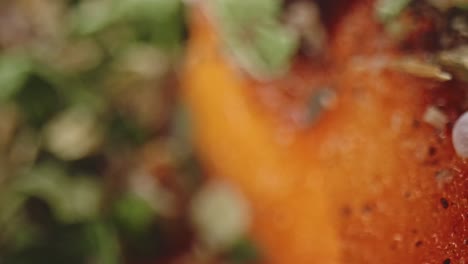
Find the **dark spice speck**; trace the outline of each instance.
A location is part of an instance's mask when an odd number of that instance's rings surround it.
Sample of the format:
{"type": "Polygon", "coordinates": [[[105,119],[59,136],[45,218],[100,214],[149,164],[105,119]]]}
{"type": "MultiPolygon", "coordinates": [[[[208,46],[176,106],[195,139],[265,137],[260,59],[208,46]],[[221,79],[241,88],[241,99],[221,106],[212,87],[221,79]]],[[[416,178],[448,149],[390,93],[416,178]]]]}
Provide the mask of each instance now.
{"type": "Polygon", "coordinates": [[[352,209],[348,206],[344,206],[341,210],[342,215],[345,217],[349,217],[352,213],[352,209]]]}
{"type": "Polygon", "coordinates": [[[444,264],[451,264],[451,260],[448,258],[446,259],[441,263],[444,264]]]}
{"type": "Polygon", "coordinates": [[[435,147],[431,146],[430,148],[429,146],[428,152],[429,156],[433,156],[437,153],[437,149],[435,147]]]}
{"type": "Polygon", "coordinates": [[[448,199],[442,198],[441,197],[440,202],[441,204],[444,209],[447,209],[449,206],[449,202],[446,200],[448,199]]]}
{"type": "Polygon", "coordinates": [[[410,191],[406,191],[404,194],[404,198],[408,199],[411,198],[411,194],[412,195],[410,191]]]}
{"type": "Polygon", "coordinates": [[[423,244],[424,243],[420,240],[418,240],[415,244],[416,247],[421,247],[423,244]]]}
{"type": "Polygon", "coordinates": [[[368,203],[364,204],[364,205],[362,209],[362,212],[365,214],[369,214],[373,212],[374,208],[374,205],[370,204],[371,203],[368,203]]]}

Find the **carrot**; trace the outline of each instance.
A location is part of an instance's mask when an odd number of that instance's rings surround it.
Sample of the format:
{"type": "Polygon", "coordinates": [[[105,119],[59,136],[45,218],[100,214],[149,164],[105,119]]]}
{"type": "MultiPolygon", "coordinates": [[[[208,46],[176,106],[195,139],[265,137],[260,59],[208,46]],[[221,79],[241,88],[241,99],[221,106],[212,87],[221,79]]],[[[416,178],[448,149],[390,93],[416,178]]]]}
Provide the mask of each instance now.
{"type": "Polygon", "coordinates": [[[465,176],[467,165],[455,155],[451,144],[449,126],[439,131],[423,121],[424,111],[437,99],[446,102],[449,123],[454,122],[460,105],[458,84],[419,79],[393,69],[388,65],[402,56],[375,21],[369,1],[358,1],[333,23],[326,56],[326,66],[297,61],[286,77],[268,83],[252,80],[235,67],[225,54],[222,44],[212,23],[200,9],[194,8],[191,15],[191,32],[184,75],[185,99],[190,108],[195,126],[196,143],[203,159],[214,175],[228,181],[244,193],[253,210],[252,234],[264,252],[265,263],[427,263],[460,263],[467,255],[468,222],[464,220],[468,215],[468,181],[465,176]],[[338,92],[334,107],[322,113],[319,119],[305,128],[298,128],[290,121],[275,117],[273,112],[262,104],[255,92],[266,87],[284,89],[299,78],[304,83],[314,85],[325,83],[332,84],[338,92]]]}

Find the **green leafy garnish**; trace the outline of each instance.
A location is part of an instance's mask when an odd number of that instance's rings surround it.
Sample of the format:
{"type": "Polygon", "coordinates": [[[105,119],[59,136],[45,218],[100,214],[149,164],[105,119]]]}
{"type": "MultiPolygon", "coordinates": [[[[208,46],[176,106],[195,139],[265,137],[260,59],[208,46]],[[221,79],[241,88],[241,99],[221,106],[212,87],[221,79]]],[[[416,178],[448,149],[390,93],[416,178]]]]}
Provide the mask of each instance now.
{"type": "Polygon", "coordinates": [[[243,0],[214,0],[213,4],[215,11],[215,15],[219,20],[221,27],[220,32],[225,42],[227,47],[237,60],[241,67],[257,77],[264,78],[271,78],[279,75],[287,70],[293,56],[298,47],[298,38],[296,34],[288,29],[280,23],[279,18],[282,2],[278,0],[261,0],[257,1],[243,0]]]}
{"type": "Polygon", "coordinates": [[[14,190],[27,197],[30,196],[38,197],[47,202],[51,207],[57,219],[64,223],[72,223],[95,218],[98,215],[100,203],[100,190],[97,182],[89,177],[78,176],[74,177],[67,177],[65,170],[59,165],[51,163],[47,163],[32,170],[23,176],[15,182],[14,190]]]}
{"type": "Polygon", "coordinates": [[[411,0],[378,0],[376,4],[376,15],[379,20],[383,22],[388,22],[391,20],[396,18],[411,2],[411,0]]]}
{"type": "Polygon", "coordinates": [[[243,238],[238,241],[235,244],[228,253],[228,259],[233,263],[238,264],[257,263],[260,261],[261,257],[259,250],[253,241],[246,238],[243,238]]]}
{"type": "Polygon", "coordinates": [[[118,201],[116,202],[114,210],[114,216],[119,226],[124,230],[129,233],[133,235],[138,235],[143,233],[151,224],[154,219],[156,213],[154,209],[143,199],[134,194],[127,194],[118,201]]]}
{"type": "Polygon", "coordinates": [[[27,77],[31,70],[32,64],[28,57],[22,54],[7,54],[0,56],[0,101],[8,99],[16,93],[22,86],[26,81],[27,77]]]}

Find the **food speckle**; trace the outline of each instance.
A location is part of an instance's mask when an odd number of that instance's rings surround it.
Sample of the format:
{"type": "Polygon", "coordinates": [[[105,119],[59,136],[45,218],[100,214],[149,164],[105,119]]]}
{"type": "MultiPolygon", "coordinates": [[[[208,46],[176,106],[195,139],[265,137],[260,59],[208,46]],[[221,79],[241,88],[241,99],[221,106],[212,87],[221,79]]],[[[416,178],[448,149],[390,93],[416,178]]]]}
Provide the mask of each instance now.
{"type": "Polygon", "coordinates": [[[448,258],[446,259],[441,263],[446,264],[451,264],[451,260],[448,258]]]}
{"type": "Polygon", "coordinates": [[[348,206],[344,206],[341,210],[341,212],[344,217],[348,217],[351,216],[352,212],[352,209],[348,206]]]}
{"type": "Polygon", "coordinates": [[[392,65],[394,68],[403,72],[413,75],[417,77],[434,79],[440,81],[448,81],[452,79],[451,74],[442,70],[440,66],[430,63],[411,58],[406,58],[395,62],[392,65]]]}
{"type": "Polygon", "coordinates": [[[442,198],[441,197],[440,202],[441,204],[444,209],[447,209],[449,206],[449,202],[446,200],[448,199],[442,198]]]}
{"type": "Polygon", "coordinates": [[[410,191],[406,191],[404,194],[404,197],[407,199],[411,198],[412,195],[410,191]]]}
{"type": "Polygon", "coordinates": [[[418,120],[413,120],[412,124],[413,128],[419,128],[421,124],[422,123],[418,120]]]}
{"type": "Polygon", "coordinates": [[[444,187],[447,184],[451,182],[453,178],[453,174],[451,170],[445,169],[441,169],[435,173],[435,177],[437,182],[437,185],[439,189],[444,187]]]}
{"type": "Polygon", "coordinates": [[[417,247],[421,247],[423,245],[423,241],[419,240],[415,243],[416,248],[417,247]]]}
{"type": "Polygon", "coordinates": [[[315,92],[312,96],[308,104],[307,119],[307,123],[312,123],[317,120],[320,116],[324,109],[331,109],[336,102],[336,93],[332,89],[326,88],[322,88],[315,92]]]}
{"type": "Polygon", "coordinates": [[[431,146],[430,148],[429,146],[428,152],[429,156],[433,156],[437,153],[437,149],[435,147],[431,146]]]}
{"type": "Polygon", "coordinates": [[[363,206],[362,211],[365,214],[369,214],[373,212],[374,210],[374,205],[370,204],[371,203],[367,203],[363,206]]]}
{"type": "Polygon", "coordinates": [[[285,11],[284,19],[287,27],[296,32],[299,37],[301,51],[310,56],[321,54],[326,41],[326,31],[321,22],[320,15],[320,11],[318,7],[314,2],[308,1],[298,1],[292,3],[285,11]]]}
{"type": "Polygon", "coordinates": [[[426,110],[423,116],[423,120],[428,124],[429,124],[435,128],[441,130],[443,130],[445,126],[448,122],[448,118],[447,117],[441,110],[434,106],[429,106],[426,110]]]}

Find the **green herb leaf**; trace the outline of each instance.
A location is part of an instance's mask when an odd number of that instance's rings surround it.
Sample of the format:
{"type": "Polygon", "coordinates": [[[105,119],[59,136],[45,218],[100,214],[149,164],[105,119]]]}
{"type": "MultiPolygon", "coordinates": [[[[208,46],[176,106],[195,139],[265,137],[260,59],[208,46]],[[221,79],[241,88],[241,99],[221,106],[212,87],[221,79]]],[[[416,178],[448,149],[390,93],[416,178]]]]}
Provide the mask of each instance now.
{"type": "Polygon", "coordinates": [[[93,262],[101,264],[116,264],[121,263],[120,248],[115,230],[107,223],[101,222],[89,223],[85,228],[86,237],[88,242],[92,247],[92,251],[94,251],[93,262]]]}
{"type": "Polygon", "coordinates": [[[64,108],[65,103],[62,96],[55,86],[40,76],[33,74],[26,81],[21,89],[16,93],[14,98],[16,103],[20,106],[29,124],[34,127],[40,127],[56,113],[64,108]]]}
{"type": "Polygon", "coordinates": [[[262,0],[258,1],[240,0],[216,0],[214,7],[221,26],[220,32],[225,40],[227,46],[242,67],[257,77],[262,78],[270,78],[278,75],[286,71],[293,56],[298,47],[298,36],[279,23],[279,13],[281,9],[281,1],[277,0],[262,0]]]}
{"type": "Polygon", "coordinates": [[[8,99],[18,91],[22,86],[25,82],[31,70],[32,66],[31,62],[26,55],[20,54],[6,54],[0,57],[0,100],[8,99]]]}
{"type": "Polygon", "coordinates": [[[378,0],[376,4],[376,14],[378,19],[383,22],[387,22],[397,17],[411,2],[411,0],[378,0]]]}
{"type": "Polygon", "coordinates": [[[136,27],[134,27],[140,34],[140,38],[151,41],[165,48],[176,49],[182,37],[183,23],[181,19],[182,15],[182,2],[179,0],[114,0],[115,15],[119,19],[131,22],[136,27]]]}
{"type": "Polygon", "coordinates": [[[70,18],[73,30],[82,35],[92,34],[97,32],[107,27],[114,21],[111,3],[108,1],[82,1],[72,10],[72,14],[70,18]]]}
{"type": "Polygon", "coordinates": [[[234,263],[238,264],[251,263],[255,263],[259,262],[261,257],[258,249],[254,242],[246,238],[243,238],[236,242],[235,244],[228,253],[228,259],[234,263]]]}
{"type": "Polygon", "coordinates": [[[269,20],[270,21],[275,20],[281,10],[282,1],[278,0],[258,0],[254,1],[244,0],[214,0],[215,4],[216,10],[223,20],[222,23],[234,27],[253,26],[252,22],[269,20]]]}
{"type": "Polygon", "coordinates": [[[129,193],[121,198],[115,205],[114,211],[114,215],[117,222],[120,227],[125,231],[131,234],[136,235],[142,234],[151,224],[155,217],[156,213],[150,205],[146,201],[134,194],[129,193]]]}
{"type": "Polygon", "coordinates": [[[72,178],[67,176],[63,167],[52,163],[47,163],[35,168],[15,182],[15,191],[28,197],[32,196],[40,198],[47,202],[54,212],[56,217],[63,223],[72,223],[95,218],[99,214],[100,190],[96,181],[88,177],[74,177],[72,178]]]}
{"type": "Polygon", "coordinates": [[[278,73],[283,70],[289,64],[290,60],[297,48],[297,42],[293,33],[277,25],[272,24],[270,25],[261,26],[257,28],[257,37],[254,41],[254,45],[258,52],[259,66],[262,67],[264,72],[278,73]]]}

